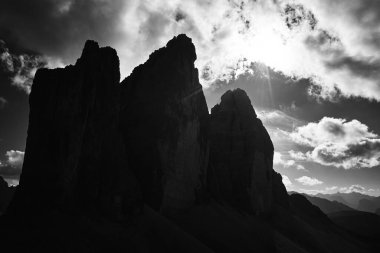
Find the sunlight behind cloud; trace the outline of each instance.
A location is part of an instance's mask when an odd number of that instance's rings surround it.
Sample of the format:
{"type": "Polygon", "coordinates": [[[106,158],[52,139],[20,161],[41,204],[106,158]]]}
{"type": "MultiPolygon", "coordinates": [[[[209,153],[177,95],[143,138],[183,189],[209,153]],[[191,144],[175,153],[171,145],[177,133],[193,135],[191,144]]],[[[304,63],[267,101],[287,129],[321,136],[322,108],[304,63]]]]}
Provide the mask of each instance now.
{"type": "Polygon", "coordinates": [[[341,95],[347,97],[354,96],[380,100],[380,53],[378,39],[380,11],[367,6],[380,6],[375,0],[357,1],[334,0],[330,1],[280,0],[276,1],[222,0],[209,1],[191,0],[187,1],[171,0],[92,1],[82,2],[61,0],[46,7],[46,13],[59,12],[59,15],[47,15],[40,18],[45,27],[35,26],[28,28],[35,31],[36,36],[31,36],[25,28],[24,23],[32,23],[27,11],[21,17],[8,13],[2,13],[5,25],[14,27],[15,36],[25,48],[39,53],[50,61],[68,64],[74,63],[87,39],[97,40],[101,46],[112,46],[117,50],[120,57],[120,70],[123,78],[129,75],[133,68],[147,60],[150,53],[166,44],[173,36],[184,33],[193,39],[197,52],[196,66],[199,70],[200,83],[206,88],[217,86],[220,81],[230,81],[245,73],[254,74],[251,67],[252,62],[260,62],[293,78],[307,78],[315,87],[308,92],[314,97],[333,100],[341,95]]]}

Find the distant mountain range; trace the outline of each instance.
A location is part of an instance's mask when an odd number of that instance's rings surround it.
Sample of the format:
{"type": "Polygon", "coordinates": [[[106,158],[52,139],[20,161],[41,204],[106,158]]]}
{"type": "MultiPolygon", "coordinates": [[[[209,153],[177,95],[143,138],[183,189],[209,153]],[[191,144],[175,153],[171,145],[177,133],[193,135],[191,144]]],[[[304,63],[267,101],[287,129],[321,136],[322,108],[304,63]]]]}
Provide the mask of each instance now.
{"type": "Polygon", "coordinates": [[[326,199],[332,201],[336,201],[349,207],[360,211],[375,213],[378,208],[379,210],[380,206],[380,197],[377,197],[371,196],[356,192],[347,193],[343,193],[337,192],[339,193],[329,194],[322,194],[320,193],[316,195],[315,196],[319,198],[326,199]]]}
{"type": "MultiPolygon", "coordinates": [[[[322,194],[318,194],[315,196],[305,194],[301,194],[315,206],[319,208],[332,222],[350,233],[355,235],[361,238],[365,238],[365,240],[374,244],[378,244],[378,238],[380,238],[380,208],[375,209],[378,205],[379,198],[354,192],[352,193],[322,194]],[[352,207],[357,206],[359,210],[352,207]],[[373,210],[377,213],[375,215],[373,210]],[[364,209],[367,211],[362,211],[364,209]]],[[[292,196],[301,195],[295,192],[288,192],[292,196]]]]}
{"type": "MultiPolygon", "coordinates": [[[[356,192],[346,193],[342,193],[338,192],[333,194],[323,194],[319,193],[315,195],[309,195],[304,193],[300,193],[303,195],[313,204],[319,207],[323,212],[327,214],[342,211],[360,211],[372,213],[380,214],[380,197],[376,197],[356,192]]],[[[293,194],[297,192],[289,192],[289,194],[293,194]]]]}
{"type": "Polygon", "coordinates": [[[304,194],[305,197],[314,205],[318,207],[326,214],[342,211],[347,211],[354,210],[354,209],[342,203],[335,200],[334,201],[330,201],[330,200],[318,197],[308,195],[304,194]]]}

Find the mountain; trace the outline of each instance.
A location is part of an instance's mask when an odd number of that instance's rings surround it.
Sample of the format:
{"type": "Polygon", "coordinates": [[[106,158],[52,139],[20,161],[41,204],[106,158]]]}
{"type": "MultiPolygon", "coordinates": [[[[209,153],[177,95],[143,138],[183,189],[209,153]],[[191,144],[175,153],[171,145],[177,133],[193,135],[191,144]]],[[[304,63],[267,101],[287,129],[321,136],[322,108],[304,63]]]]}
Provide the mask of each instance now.
{"type": "Polygon", "coordinates": [[[257,116],[246,93],[242,89],[238,89],[231,91],[227,91],[221,98],[221,102],[211,109],[210,122],[210,159],[208,175],[208,184],[210,191],[216,199],[224,201],[237,208],[255,213],[263,213],[272,211],[274,203],[282,204],[288,206],[286,190],[281,181],[281,176],[277,176],[273,169],[273,154],[274,150],[273,145],[268,133],[257,116]]]}
{"type": "Polygon", "coordinates": [[[307,194],[303,194],[312,204],[318,207],[326,214],[332,213],[334,212],[345,211],[354,210],[354,209],[337,201],[331,201],[326,199],[308,195],[307,194]]]}
{"type": "Polygon", "coordinates": [[[356,192],[344,193],[337,192],[339,193],[331,194],[324,194],[318,193],[316,196],[320,198],[326,199],[332,201],[336,201],[355,209],[367,212],[375,212],[377,208],[380,208],[380,197],[376,197],[367,195],[360,193],[356,192]]]}
{"type": "Polygon", "coordinates": [[[265,128],[257,116],[249,98],[243,90],[227,91],[209,114],[203,91],[198,79],[198,71],[195,67],[196,53],[192,40],[185,35],[178,35],[168,42],[166,46],[152,53],[145,63],[135,68],[130,76],[120,82],[119,61],[116,51],[108,47],[100,47],[95,41],[87,41],[80,57],[74,65],[58,69],[39,69],[36,74],[29,99],[30,111],[24,163],[19,186],[6,212],[0,219],[1,249],[20,252],[242,252],[376,252],[377,246],[336,225],[318,208],[301,195],[288,196],[280,174],[273,170],[273,144],[265,128]]]}
{"type": "Polygon", "coordinates": [[[365,212],[353,210],[348,211],[343,211],[332,213],[328,215],[331,220],[335,223],[353,233],[365,238],[368,240],[372,240],[373,243],[380,245],[379,241],[380,235],[380,229],[379,231],[380,223],[380,216],[372,213],[365,212]]]}
{"type": "Polygon", "coordinates": [[[204,94],[198,79],[198,70],[193,66],[196,59],[195,48],[190,39],[184,35],[180,35],[174,39],[168,42],[166,46],[152,53],[147,61],[134,69],[131,75],[121,82],[120,125],[129,166],[139,182],[144,201],[157,210],[164,212],[172,212],[193,206],[199,199],[205,189],[206,174],[208,163],[209,144],[207,137],[208,110],[204,94]]]}
{"type": "Polygon", "coordinates": [[[358,208],[357,208],[358,210],[367,212],[376,213],[376,210],[380,208],[380,197],[374,197],[370,199],[363,199],[359,200],[358,208]]]}

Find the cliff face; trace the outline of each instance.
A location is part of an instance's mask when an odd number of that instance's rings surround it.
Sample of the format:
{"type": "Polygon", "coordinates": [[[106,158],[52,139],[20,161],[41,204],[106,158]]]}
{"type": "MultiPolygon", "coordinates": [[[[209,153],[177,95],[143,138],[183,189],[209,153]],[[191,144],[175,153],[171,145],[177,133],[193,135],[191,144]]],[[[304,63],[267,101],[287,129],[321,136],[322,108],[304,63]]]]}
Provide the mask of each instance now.
{"type": "Polygon", "coordinates": [[[242,89],[237,89],[232,91],[227,91],[221,98],[221,102],[211,110],[210,125],[210,140],[211,144],[210,153],[210,164],[208,174],[208,186],[213,195],[218,199],[238,208],[248,211],[258,213],[270,212],[276,199],[279,199],[281,195],[287,196],[286,191],[281,182],[281,177],[277,176],[273,169],[273,152],[274,148],[268,133],[257,116],[246,93],[242,89]]]}
{"type": "Polygon", "coordinates": [[[41,69],[37,71],[30,96],[30,110],[28,134],[26,146],[26,153],[20,183],[20,187],[14,202],[14,209],[32,208],[40,206],[50,206],[67,209],[83,209],[87,212],[102,213],[117,218],[128,209],[123,200],[131,197],[131,191],[134,195],[133,198],[138,198],[138,186],[133,174],[129,172],[127,161],[119,132],[119,60],[115,50],[111,48],[100,48],[96,42],[87,41],[82,54],[74,66],[69,66],[63,69],[41,69]]]}
{"type": "Polygon", "coordinates": [[[121,126],[126,146],[131,168],[135,173],[140,182],[144,198],[151,206],[164,212],[176,209],[186,208],[193,205],[204,188],[208,156],[207,125],[208,111],[206,101],[198,77],[198,70],[193,66],[196,59],[195,48],[190,39],[184,35],[179,35],[173,39],[164,47],[151,54],[148,61],[134,69],[133,73],[121,83],[122,90],[121,113],[121,126]]]}

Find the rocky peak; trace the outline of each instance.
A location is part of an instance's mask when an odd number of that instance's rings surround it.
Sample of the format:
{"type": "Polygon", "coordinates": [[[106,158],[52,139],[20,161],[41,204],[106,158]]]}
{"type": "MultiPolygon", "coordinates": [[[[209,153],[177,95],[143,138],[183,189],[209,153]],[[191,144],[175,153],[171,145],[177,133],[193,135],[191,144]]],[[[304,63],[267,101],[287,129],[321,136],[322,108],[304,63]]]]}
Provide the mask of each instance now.
{"type": "Polygon", "coordinates": [[[252,118],[256,118],[257,116],[249,98],[245,91],[241,89],[238,88],[234,90],[229,90],[225,93],[222,95],[220,104],[219,104],[212,108],[211,113],[211,114],[216,113],[220,111],[232,111],[242,116],[252,118]]]}
{"type": "Polygon", "coordinates": [[[122,97],[121,126],[131,166],[142,186],[144,198],[154,209],[161,210],[178,209],[193,206],[204,185],[208,158],[207,126],[208,112],[206,101],[198,77],[198,70],[193,66],[196,58],[195,48],[190,39],[185,35],[179,35],[168,42],[166,46],[152,53],[146,62],[134,69],[131,75],[121,83],[122,91],[122,97]]]}
{"type": "Polygon", "coordinates": [[[124,148],[119,130],[119,82],[120,78],[119,67],[119,60],[115,50],[110,48],[100,48],[96,42],[87,40],[82,55],[73,66],[69,66],[62,69],[39,69],[35,76],[30,97],[30,109],[28,133],[25,158],[20,182],[20,186],[12,205],[14,210],[21,212],[35,208],[52,208],[67,209],[97,214],[102,213],[109,217],[118,218],[124,215],[126,211],[125,198],[131,203],[131,191],[135,192],[134,196],[138,196],[137,183],[128,169],[124,148]]]}
{"type": "Polygon", "coordinates": [[[211,192],[215,197],[221,201],[236,207],[250,212],[263,213],[271,211],[274,204],[275,195],[281,194],[286,189],[278,185],[277,181],[282,178],[278,178],[272,168],[273,162],[273,145],[269,136],[261,121],[258,119],[247,94],[241,88],[236,90],[228,91],[222,96],[220,104],[216,105],[211,111],[210,124],[210,158],[208,174],[208,185],[211,192]],[[280,187],[279,192],[274,186],[280,187]]]}

